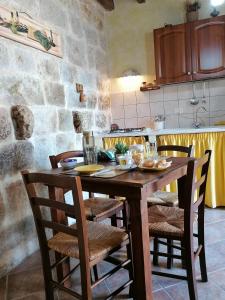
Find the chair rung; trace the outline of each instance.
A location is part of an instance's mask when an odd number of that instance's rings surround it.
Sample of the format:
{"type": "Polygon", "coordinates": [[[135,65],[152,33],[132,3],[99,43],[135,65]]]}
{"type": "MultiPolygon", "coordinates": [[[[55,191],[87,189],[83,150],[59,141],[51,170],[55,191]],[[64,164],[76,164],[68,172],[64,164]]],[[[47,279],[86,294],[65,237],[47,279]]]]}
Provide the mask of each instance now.
{"type": "Polygon", "coordinates": [[[127,259],[126,261],[122,262],[113,269],[108,272],[99,279],[92,284],[91,288],[94,288],[95,287],[100,283],[111,276],[116,272],[122,268],[124,268],[127,264],[131,263],[131,259],[127,259]]]}
{"type": "MultiPolygon", "coordinates": [[[[180,250],[184,250],[186,248],[179,246],[177,246],[173,244],[169,246],[173,247],[172,248],[180,250]]],[[[163,245],[168,246],[168,243],[160,240],[158,240],[158,243],[163,245]]]]}
{"type": "Polygon", "coordinates": [[[61,281],[60,280],[60,284],[63,284],[68,278],[69,280],[69,278],[74,271],[81,265],[80,264],[76,265],[61,281]]]}
{"type": "Polygon", "coordinates": [[[197,250],[194,254],[194,259],[196,259],[199,255],[202,249],[202,245],[200,245],[197,250]]]}
{"type": "Polygon", "coordinates": [[[167,273],[156,271],[152,271],[153,276],[154,275],[166,277],[172,278],[176,279],[187,280],[187,276],[178,275],[174,274],[167,273]]]}
{"type": "Polygon", "coordinates": [[[176,259],[182,259],[182,256],[180,255],[170,254],[162,252],[152,251],[149,252],[153,255],[155,255],[164,257],[168,257],[176,259]]]}
{"type": "Polygon", "coordinates": [[[133,283],[133,280],[130,280],[127,282],[115,291],[108,296],[107,296],[106,300],[108,300],[112,299],[123,290],[131,284],[133,283]]]}
{"type": "Polygon", "coordinates": [[[59,289],[64,291],[77,298],[82,300],[82,296],[76,292],[70,289],[65,287],[59,283],[55,281],[52,280],[51,283],[53,286],[53,287],[57,287],[59,289]]]}
{"type": "Polygon", "coordinates": [[[69,256],[65,256],[58,261],[54,263],[51,267],[51,269],[55,268],[56,267],[60,264],[64,262],[68,257],[69,256]]]}

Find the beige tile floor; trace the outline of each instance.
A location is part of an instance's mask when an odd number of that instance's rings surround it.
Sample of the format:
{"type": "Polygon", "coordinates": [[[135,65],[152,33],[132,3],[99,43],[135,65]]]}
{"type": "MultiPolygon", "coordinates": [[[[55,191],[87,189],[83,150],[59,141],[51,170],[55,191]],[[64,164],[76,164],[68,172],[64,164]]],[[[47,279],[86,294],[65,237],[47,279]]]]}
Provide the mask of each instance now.
{"type": "MultiPolygon", "coordinates": [[[[200,300],[225,300],[225,209],[216,208],[218,209],[206,209],[206,246],[207,264],[209,281],[206,283],[201,283],[199,275],[198,260],[196,263],[196,270],[198,282],[198,294],[200,300]]],[[[0,300],[44,300],[45,296],[43,286],[43,278],[39,252],[36,252],[4,278],[0,279],[0,300]]],[[[189,300],[187,282],[157,276],[153,276],[154,300],[189,300]]],[[[119,274],[115,275],[100,286],[94,293],[94,299],[102,299],[120,283],[126,280],[127,274],[126,270],[121,270],[119,274]]],[[[64,300],[75,299],[61,292],[56,292],[55,300],[64,300]]],[[[79,289],[79,272],[73,275],[72,282],[74,286],[79,289]]],[[[109,269],[111,265],[103,262],[100,266],[100,273],[109,269]]],[[[180,265],[179,261],[175,261],[174,272],[185,272],[180,269],[180,265]]],[[[128,299],[128,291],[126,290],[116,299],[128,299]]],[[[161,269],[165,265],[165,261],[161,260],[160,264],[161,269]]]]}

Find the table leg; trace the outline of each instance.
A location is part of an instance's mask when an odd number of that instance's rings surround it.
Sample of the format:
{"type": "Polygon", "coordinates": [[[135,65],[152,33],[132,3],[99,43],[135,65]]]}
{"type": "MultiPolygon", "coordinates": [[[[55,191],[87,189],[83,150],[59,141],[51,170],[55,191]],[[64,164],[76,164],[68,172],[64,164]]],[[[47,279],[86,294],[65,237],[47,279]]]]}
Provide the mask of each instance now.
{"type": "Polygon", "coordinates": [[[131,226],[132,248],[133,259],[134,271],[134,298],[140,300],[149,299],[147,300],[152,300],[152,281],[151,274],[150,251],[149,233],[148,226],[147,202],[144,192],[140,197],[136,199],[127,199],[130,207],[130,220],[131,226]]]}

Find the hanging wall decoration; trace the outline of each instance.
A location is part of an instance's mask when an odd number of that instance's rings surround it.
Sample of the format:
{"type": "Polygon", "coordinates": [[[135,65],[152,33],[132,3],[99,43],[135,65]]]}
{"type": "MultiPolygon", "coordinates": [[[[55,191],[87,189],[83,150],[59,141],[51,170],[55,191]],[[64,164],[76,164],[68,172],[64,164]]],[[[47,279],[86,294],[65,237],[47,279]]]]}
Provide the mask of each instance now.
{"type": "Polygon", "coordinates": [[[31,17],[25,17],[24,14],[17,11],[11,11],[7,9],[0,6],[0,36],[7,38],[43,51],[62,58],[62,53],[61,40],[59,34],[52,31],[52,29],[45,26],[32,19],[31,17]]]}

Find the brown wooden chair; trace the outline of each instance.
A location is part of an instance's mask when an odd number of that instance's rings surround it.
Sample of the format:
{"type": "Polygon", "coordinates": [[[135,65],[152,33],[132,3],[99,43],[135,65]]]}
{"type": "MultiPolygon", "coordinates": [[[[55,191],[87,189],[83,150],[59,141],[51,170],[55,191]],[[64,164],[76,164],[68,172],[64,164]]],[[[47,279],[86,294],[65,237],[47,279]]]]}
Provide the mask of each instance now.
{"type": "Polygon", "coordinates": [[[129,256],[129,250],[127,259],[123,261],[112,270],[97,280],[93,282],[90,275],[91,268],[102,261],[125,245],[129,246],[129,236],[123,229],[95,222],[91,222],[86,219],[85,208],[83,199],[81,182],[79,177],[71,178],[73,177],[51,175],[36,173],[31,173],[24,171],[22,175],[28,194],[34,218],[38,236],[42,260],[45,285],[46,300],[54,300],[54,289],[57,288],[62,290],[79,299],[92,299],[92,290],[100,283],[122,268],[129,268],[129,280],[123,284],[106,299],[110,299],[132,283],[132,279],[131,260],[129,256]],[[35,184],[48,186],[52,189],[61,190],[71,190],[73,197],[73,205],[51,199],[51,197],[45,198],[38,198],[35,188],[35,184]],[[81,283],[82,295],[78,294],[75,290],[65,287],[64,283],[80,265],[81,283]],[[53,271],[61,266],[68,257],[80,262],[63,278],[55,277],[53,271]],[[76,223],[71,226],[69,226],[63,221],[53,217],[52,211],[60,211],[65,218],[66,214],[74,215],[76,219],[76,223]],[[53,262],[50,258],[50,252],[58,254],[53,262]],[[49,209],[49,213],[45,211],[49,209]]]}
{"type": "MultiPolygon", "coordinates": [[[[84,203],[85,211],[87,219],[93,221],[101,221],[106,219],[107,218],[111,218],[111,224],[114,226],[118,225],[117,224],[117,219],[121,219],[118,215],[122,210],[123,212],[123,217],[122,219],[126,225],[127,222],[126,217],[125,205],[122,201],[118,201],[114,199],[108,198],[98,197],[94,197],[92,193],[89,193],[89,199],[86,199],[84,203]]],[[[83,152],[81,151],[70,151],[62,153],[61,153],[57,155],[49,156],[50,161],[53,169],[58,168],[58,165],[61,159],[74,158],[79,157],[83,157],[83,152]]]]}
{"type": "Polygon", "coordinates": [[[150,236],[160,239],[162,238],[179,241],[181,242],[181,246],[176,246],[172,244],[172,247],[181,251],[181,255],[176,255],[169,253],[165,253],[152,251],[151,253],[158,256],[171,257],[184,260],[187,273],[187,276],[176,275],[162,272],[154,271],[153,274],[174,278],[187,280],[188,284],[190,299],[194,300],[197,299],[196,281],[195,274],[195,268],[194,263],[196,258],[199,256],[202,281],[207,282],[207,275],[205,255],[204,226],[204,214],[205,196],[207,177],[211,154],[211,150],[207,150],[202,158],[188,162],[187,175],[185,182],[184,193],[184,198],[182,202],[183,208],[175,207],[170,207],[158,205],[149,206],[149,224],[150,236]],[[193,225],[196,220],[198,227],[198,233],[193,235],[193,225]],[[194,251],[194,237],[198,237],[198,247],[196,251],[194,251]],[[199,170],[201,170],[201,174],[200,179],[196,180],[198,178],[199,170]]]}
{"type": "MultiPolygon", "coordinates": [[[[171,207],[178,206],[179,201],[178,198],[178,193],[172,192],[160,191],[156,191],[158,192],[153,193],[153,195],[147,199],[148,201],[148,205],[162,205],[171,207]]],[[[157,150],[159,153],[164,152],[172,152],[179,155],[180,154],[186,154],[187,157],[191,157],[193,154],[193,147],[192,145],[188,146],[170,145],[160,145],[162,146],[158,146],[157,150]]],[[[156,238],[154,240],[154,247],[155,253],[160,250],[159,249],[159,244],[163,244],[165,243],[161,241],[156,238]]],[[[171,244],[172,242],[171,240],[167,240],[167,252],[173,254],[173,249],[171,244]]],[[[171,268],[172,266],[173,261],[171,257],[167,257],[167,268],[171,268]]],[[[158,265],[158,258],[156,253],[153,257],[153,263],[154,265],[158,265]]]]}

